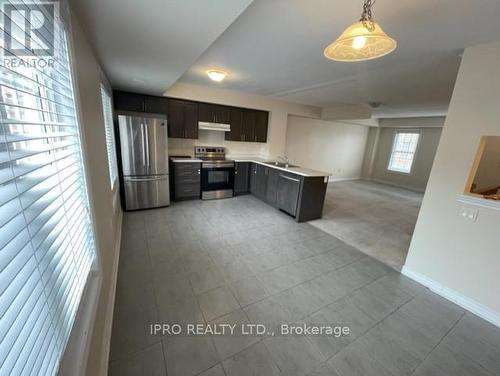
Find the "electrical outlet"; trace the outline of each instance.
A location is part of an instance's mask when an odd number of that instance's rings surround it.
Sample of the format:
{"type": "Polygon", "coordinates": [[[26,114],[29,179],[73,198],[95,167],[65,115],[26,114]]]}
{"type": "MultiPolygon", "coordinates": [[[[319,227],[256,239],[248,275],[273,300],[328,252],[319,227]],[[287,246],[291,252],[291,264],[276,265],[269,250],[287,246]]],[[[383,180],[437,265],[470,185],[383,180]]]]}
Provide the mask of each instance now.
{"type": "Polygon", "coordinates": [[[460,211],[460,216],[465,219],[476,223],[478,215],[480,210],[476,209],[462,207],[460,211]]]}

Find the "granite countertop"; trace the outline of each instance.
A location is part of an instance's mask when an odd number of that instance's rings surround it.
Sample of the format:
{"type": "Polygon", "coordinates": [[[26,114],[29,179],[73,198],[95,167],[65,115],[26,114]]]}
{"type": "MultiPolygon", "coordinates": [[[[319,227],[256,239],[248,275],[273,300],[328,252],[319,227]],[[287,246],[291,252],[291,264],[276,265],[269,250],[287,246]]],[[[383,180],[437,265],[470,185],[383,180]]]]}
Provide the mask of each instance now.
{"type": "Polygon", "coordinates": [[[310,169],[297,166],[295,167],[290,167],[286,168],[277,166],[271,163],[266,163],[266,159],[258,157],[248,156],[227,156],[227,158],[235,161],[236,162],[250,162],[257,163],[280,170],[296,174],[307,177],[328,177],[332,175],[331,173],[310,169]]]}

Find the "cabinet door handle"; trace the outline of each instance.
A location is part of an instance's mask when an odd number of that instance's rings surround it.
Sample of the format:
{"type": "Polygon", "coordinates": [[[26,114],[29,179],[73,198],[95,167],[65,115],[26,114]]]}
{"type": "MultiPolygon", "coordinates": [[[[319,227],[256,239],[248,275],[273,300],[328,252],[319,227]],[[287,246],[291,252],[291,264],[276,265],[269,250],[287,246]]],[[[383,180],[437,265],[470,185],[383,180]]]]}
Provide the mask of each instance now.
{"type": "Polygon", "coordinates": [[[281,177],[288,180],[296,182],[300,182],[300,180],[298,179],[293,178],[280,174],[280,178],[281,177]]]}

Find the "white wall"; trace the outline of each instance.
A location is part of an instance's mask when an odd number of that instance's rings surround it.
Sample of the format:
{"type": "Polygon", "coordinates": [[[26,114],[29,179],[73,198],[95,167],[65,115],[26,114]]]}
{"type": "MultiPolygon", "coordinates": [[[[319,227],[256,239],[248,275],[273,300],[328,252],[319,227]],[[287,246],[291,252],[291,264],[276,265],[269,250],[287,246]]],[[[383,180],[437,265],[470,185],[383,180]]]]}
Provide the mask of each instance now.
{"type": "Polygon", "coordinates": [[[434,287],[443,294],[456,299],[461,304],[490,319],[500,325],[500,295],[498,289],[500,285],[500,238],[499,234],[500,210],[457,202],[457,195],[462,194],[468,179],[470,169],[474,162],[481,136],[488,135],[500,136],[500,43],[493,43],[469,48],[465,50],[442,135],[404,269],[405,273],[434,287]],[[462,207],[471,207],[479,211],[476,223],[459,216],[462,207]]]}
{"type": "MultiPolygon", "coordinates": [[[[364,176],[377,181],[404,187],[423,192],[426,187],[441,134],[442,129],[437,127],[428,128],[416,127],[410,129],[420,131],[419,142],[410,175],[387,170],[393,143],[394,137],[398,128],[394,128],[380,127],[378,130],[377,143],[370,152],[375,152],[370,175],[364,176]]],[[[369,137],[372,142],[376,140],[369,137]]],[[[376,132],[376,129],[371,131],[376,132]]]]}
{"type": "Polygon", "coordinates": [[[169,154],[193,154],[194,145],[203,145],[212,144],[216,146],[223,146],[227,148],[229,154],[233,156],[244,155],[253,155],[265,158],[273,158],[285,153],[287,122],[289,114],[318,118],[322,115],[320,108],[286,102],[262,96],[246,94],[241,92],[223,89],[217,89],[196,85],[178,83],[165,92],[166,96],[227,105],[269,111],[269,125],[267,143],[252,143],[223,141],[223,135],[213,131],[201,132],[198,140],[191,140],[169,139],[169,154]]]}
{"type": "Polygon", "coordinates": [[[474,178],[473,182],[476,186],[476,191],[479,192],[490,189],[500,187],[500,137],[486,137],[485,139],[484,148],[479,165],[474,178]]]}
{"type": "MultiPolygon", "coordinates": [[[[87,172],[87,179],[97,244],[97,254],[100,273],[100,289],[94,325],[91,331],[87,372],[88,375],[101,375],[103,370],[107,372],[107,356],[108,352],[111,318],[114,293],[113,273],[116,263],[119,249],[122,214],[118,198],[118,183],[112,192],[110,183],[105,138],[105,133],[100,91],[101,71],[95,56],[73,12],[71,18],[71,38],[73,67],[77,100],[80,113],[79,120],[82,131],[83,151],[87,172]]],[[[73,365],[72,374],[76,374],[75,368],[79,365],[73,365]]],[[[79,334],[84,337],[84,333],[72,333],[72,337],[79,334]]],[[[85,305],[91,302],[81,302],[85,305]]]]}
{"type": "Polygon", "coordinates": [[[355,179],[361,177],[362,164],[369,127],[352,123],[337,121],[333,122],[294,116],[288,116],[288,128],[286,140],[286,154],[292,163],[305,167],[331,173],[334,179],[355,179]]]}
{"type": "Polygon", "coordinates": [[[364,157],[362,174],[363,178],[374,180],[379,182],[403,187],[414,190],[424,192],[426,187],[439,141],[445,117],[424,117],[416,118],[412,118],[396,118],[378,119],[379,126],[370,128],[364,157]],[[387,169],[393,144],[395,133],[398,129],[410,129],[420,131],[421,135],[411,174],[405,174],[394,172],[387,169]]]}

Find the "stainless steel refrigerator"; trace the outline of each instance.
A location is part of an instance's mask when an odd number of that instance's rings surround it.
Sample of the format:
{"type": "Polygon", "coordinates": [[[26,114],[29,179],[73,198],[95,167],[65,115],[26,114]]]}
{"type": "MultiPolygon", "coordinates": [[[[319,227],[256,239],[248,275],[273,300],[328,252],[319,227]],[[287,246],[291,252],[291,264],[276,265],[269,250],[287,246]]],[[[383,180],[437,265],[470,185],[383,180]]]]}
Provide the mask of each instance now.
{"type": "Polygon", "coordinates": [[[119,128],[121,151],[122,168],[124,185],[125,205],[126,210],[145,209],[170,205],[169,180],[167,121],[163,119],[150,117],[119,115],[119,128]]]}

